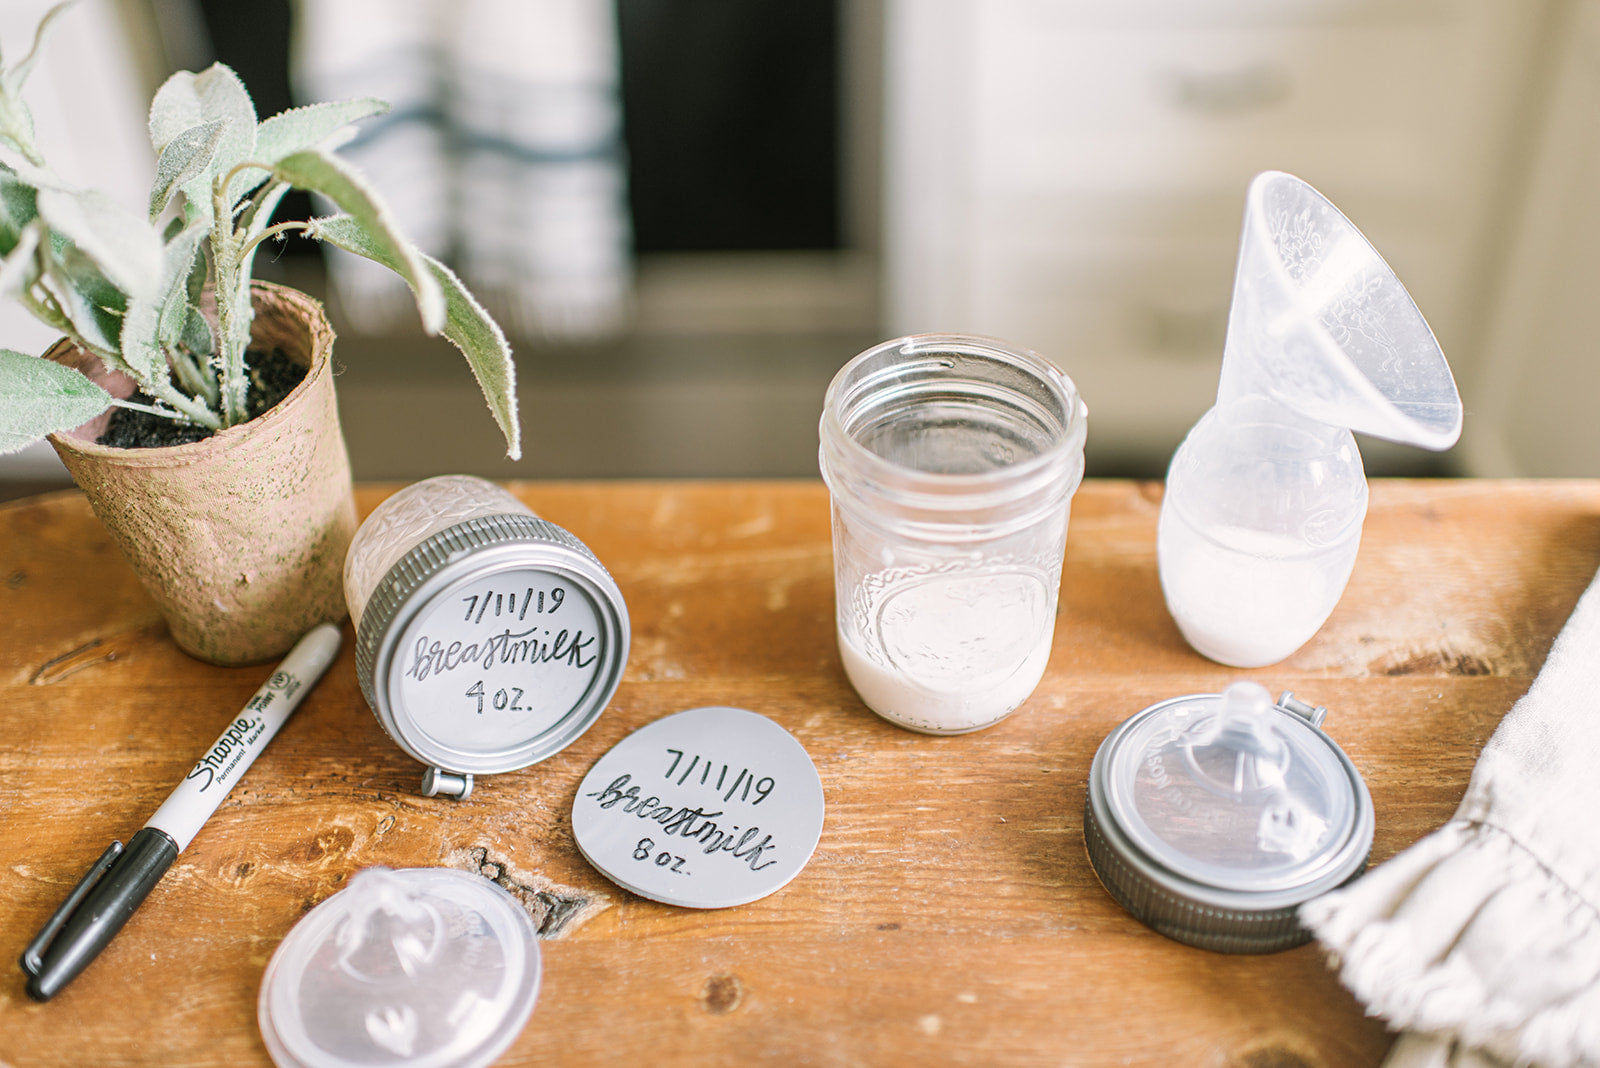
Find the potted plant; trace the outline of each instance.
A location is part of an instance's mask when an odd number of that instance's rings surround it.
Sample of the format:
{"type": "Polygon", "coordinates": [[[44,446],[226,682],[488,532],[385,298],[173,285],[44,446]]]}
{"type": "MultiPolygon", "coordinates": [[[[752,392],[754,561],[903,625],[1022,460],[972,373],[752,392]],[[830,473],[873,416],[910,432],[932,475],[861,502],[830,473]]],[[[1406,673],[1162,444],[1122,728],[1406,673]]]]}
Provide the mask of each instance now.
{"type": "Polygon", "coordinates": [[[55,175],[37,148],[21,88],[60,5],[44,16],[29,55],[0,69],[0,291],[64,335],[43,358],[0,349],[0,453],[47,436],[167,618],[178,645],[212,663],[244,664],[277,656],[315,622],[344,617],[340,572],[355,522],[349,467],[335,406],[329,356],[333,335],[319,305],[303,293],[251,280],[254,256],[262,244],[292,229],[370,258],[400,273],[413,290],[424,327],[458,345],[476,375],[513,458],[520,454],[512,356],[502,331],[452,273],[406,240],[369,184],[334,152],[356,122],[388,107],[372,99],[304,106],[261,121],[241,80],[225,65],[174,75],[156,92],[148,124],[158,163],[147,213],[140,214],[95,191],[75,188],[55,175]],[[317,192],[339,208],[332,217],[272,224],[270,216],[291,187],[317,192]]]}

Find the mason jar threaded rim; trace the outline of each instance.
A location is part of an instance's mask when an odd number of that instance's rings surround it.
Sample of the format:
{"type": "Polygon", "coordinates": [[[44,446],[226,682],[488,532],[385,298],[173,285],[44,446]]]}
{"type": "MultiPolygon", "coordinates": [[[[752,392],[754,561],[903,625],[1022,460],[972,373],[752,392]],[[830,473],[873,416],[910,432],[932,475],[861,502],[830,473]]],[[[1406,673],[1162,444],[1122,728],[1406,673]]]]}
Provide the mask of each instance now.
{"type": "Polygon", "coordinates": [[[1072,380],[1039,354],[994,338],[959,334],[920,334],[885,341],[857,355],[836,373],[828,388],[819,427],[821,473],[837,501],[872,501],[875,508],[893,511],[903,523],[940,528],[958,525],[1023,527],[1071,497],[1082,478],[1087,411],[1072,380]],[[858,434],[895,403],[907,407],[944,397],[1017,410],[1049,440],[1035,454],[970,473],[921,469],[883,456],[859,440],[858,434]],[[959,358],[993,372],[987,379],[947,378],[959,358]]]}

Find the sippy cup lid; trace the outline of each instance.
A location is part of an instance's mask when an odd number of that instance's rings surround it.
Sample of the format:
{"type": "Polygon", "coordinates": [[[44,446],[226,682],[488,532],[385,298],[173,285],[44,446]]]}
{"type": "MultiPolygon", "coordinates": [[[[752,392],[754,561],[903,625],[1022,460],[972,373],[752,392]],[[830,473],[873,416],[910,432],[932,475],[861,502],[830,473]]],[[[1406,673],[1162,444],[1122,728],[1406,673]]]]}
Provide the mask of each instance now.
{"type": "Polygon", "coordinates": [[[1374,820],[1370,794],[1350,759],[1319,727],[1327,709],[1312,707],[1286,692],[1277,702],[1256,682],[1235,682],[1222,693],[1176,697],[1148,707],[1121,724],[1102,742],[1091,768],[1084,832],[1091,862],[1106,889],[1137,918],[1164,935],[1198,947],[1229,952],[1269,952],[1297,945],[1310,938],[1296,917],[1299,905],[1352,879],[1364,869],[1373,838],[1374,820]]]}
{"type": "Polygon", "coordinates": [[[541,957],[533,921],[511,895],[486,879],[449,868],[393,869],[376,867],[357,872],[347,887],[317,906],[291,930],[270,961],[259,992],[258,1017],[263,1039],[277,1068],[420,1068],[426,1064],[479,1068],[490,1064],[514,1041],[534,1007],[541,980],[541,957]]]}

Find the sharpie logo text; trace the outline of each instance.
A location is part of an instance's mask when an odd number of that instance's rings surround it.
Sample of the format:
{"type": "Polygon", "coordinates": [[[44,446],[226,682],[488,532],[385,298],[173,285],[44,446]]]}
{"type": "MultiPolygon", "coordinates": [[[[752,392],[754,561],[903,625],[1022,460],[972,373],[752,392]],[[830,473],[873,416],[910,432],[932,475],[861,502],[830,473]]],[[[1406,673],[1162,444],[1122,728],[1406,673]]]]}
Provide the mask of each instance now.
{"type": "Polygon", "coordinates": [[[219,738],[211,750],[202,757],[185,778],[189,780],[205,778],[197,789],[202,792],[208,789],[219,776],[225,776],[240,760],[248,750],[249,745],[258,738],[263,724],[262,719],[240,716],[219,738]]]}

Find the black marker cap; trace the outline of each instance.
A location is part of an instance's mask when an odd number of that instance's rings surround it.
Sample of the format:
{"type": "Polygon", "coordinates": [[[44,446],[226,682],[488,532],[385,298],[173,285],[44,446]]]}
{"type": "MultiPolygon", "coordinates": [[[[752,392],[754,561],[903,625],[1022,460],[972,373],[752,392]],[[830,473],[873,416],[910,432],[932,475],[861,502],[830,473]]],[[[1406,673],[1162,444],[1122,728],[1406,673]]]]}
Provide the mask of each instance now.
{"type": "Polygon", "coordinates": [[[124,925],[170,867],[180,851],[172,838],[154,827],[144,827],[133,836],[125,850],[118,841],[106,850],[25,950],[19,963],[29,978],[25,989],[34,1000],[48,1001],[89,965],[124,925]]]}

